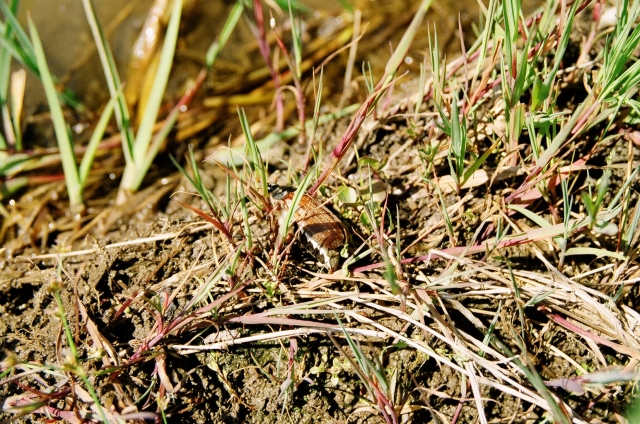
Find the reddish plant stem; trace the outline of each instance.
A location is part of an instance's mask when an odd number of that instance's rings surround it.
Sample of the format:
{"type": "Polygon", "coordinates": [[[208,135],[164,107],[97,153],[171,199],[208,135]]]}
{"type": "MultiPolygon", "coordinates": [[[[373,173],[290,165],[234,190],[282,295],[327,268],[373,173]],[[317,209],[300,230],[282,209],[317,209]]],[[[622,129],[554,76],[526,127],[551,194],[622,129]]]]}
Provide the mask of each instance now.
{"type": "Polygon", "coordinates": [[[373,94],[369,96],[366,102],[362,104],[356,114],[356,116],[350,123],[340,142],[332,152],[332,163],[320,176],[308,192],[312,197],[318,189],[332,172],[344,156],[352,144],[358,131],[368,114],[370,109],[375,103],[379,97],[381,84],[379,84],[373,94]]]}
{"type": "Polygon", "coordinates": [[[573,332],[598,343],[609,347],[620,353],[627,355],[635,359],[640,359],[640,353],[638,350],[627,347],[628,346],[621,345],[599,336],[576,325],[557,314],[551,312],[549,308],[542,306],[537,309],[542,312],[552,321],[568,330],[573,332]]]}
{"type": "Polygon", "coordinates": [[[146,352],[152,348],[159,342],[172,332],[175,332],[179,329],[184,327],[189,323],[223,304],[229,299],[240,292],[247,285],[252,281],[248,281],[240,285],[233,290],[222,296],[211,303],[195,311],[188,315],[185,315],[185,311],[190,307],[191,303],[187,305],[184,311],[177,316],[170,324],[163,328],[159,320],[158,328],[159,330],[153,338],[149,341],[144,341],[137,351],[133,354],[128,362],[130,364],[140,360],[146,352]]]}

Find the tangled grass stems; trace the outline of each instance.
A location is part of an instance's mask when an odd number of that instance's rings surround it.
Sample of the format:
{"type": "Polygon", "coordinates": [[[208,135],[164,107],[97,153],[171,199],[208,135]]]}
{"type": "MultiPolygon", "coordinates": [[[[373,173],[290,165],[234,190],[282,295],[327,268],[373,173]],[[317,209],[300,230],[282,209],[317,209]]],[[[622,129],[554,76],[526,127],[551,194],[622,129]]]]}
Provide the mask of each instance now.
{"type": "MultiPolygon", "coordinates": [[[[207,365],[225,378],[224,385],[231,381],[216,361],[222,348],[247,349],[255,367],[277,389],[282,408],[297,397],[298,385],[330,375],[333,383],[354,372],[367,392],[362,402],[388,423],[411,419],[413,410],[407,398],[415,390],[439,397],[437,405],[427,399],[424,403],[453,422],[474,419],[484,423],[496,418],[492,405],[507,398],[518,404],[512,414],[524,414],[526,408],[540,420],[545,415],[558,422],[584,422],[594,417],[583,406],[614,397],[614,388],[629,388],[640,353],[639,318],[629,294],[638,280],[637,239],[622,223],[639,221],[629,192],[637,179],[633,141],[619,135],[634,128],[633,85],[637,36],[629,21],[637,18],[635,2],[618,22],[609,39],[602,39],[604,54],[585,67],[572,66],[566,53],[587,2],[577,2],[567,9],[550,1],[536,18],[525,20],[518,4],[493,1],[488,5],[487,20],[477,42],[458,60],[445,64],[436,53],[431,54],[432,77],[421,76],[419,96],[379,110],[376,105],[383,91],[397,83],[393,76],[409,45],[402,44],[378,86],[371,84],[368,98],[353,118],[316,185],[338,192],[336,206],[352,233],[350,259],[337,273],[322,273],[305,255],[290,248],[278,251],[266,184],[279,176],[302,182],[300,194],[315,175],[292,167],[277,169],[253,135],[248,118],[241,112],[246,158],[221,164],[226,192],[218,196],[208,190],[192,153],[189,179],[211,214],[207,225],[189,224],[167,236],[141,238],[127,245],[145,244],[215,228],[203,237],[212,255],[203,259],[204,249],[192,250],[190,267],[132,294],[120,295],[119,318],[129,309],[153,317],[136,347],[122,353],[127,367],[153,360],[159,384],[152,390],[162,415],[181,382],[173,376],[171,354],[185,355],[208,352],[207,365]],[[395,153],[372,158],[388,139],[385,132],[397,124],[414,138],[395,153]],[[314,352],[313,373],[300,338],[310,345],[328,335],[334,338],[337,350],[328,350],[335,362],[314,352]],[[568,101],[555,91],[578,80],[591,85],[568,101]],[[564,374],[556,376],[535,360],[560,361],[564,374]],[[630,154],[603,156],[601,152],[625,141],[630,154]],[[360,130],[363,134],[352,164],[345,153],[360,130]],[[344,176],[331,173],[339,160],[346,160],[344,176]],[[447,375],[452,387],[442,388],[433,376],[447,375]],[[382,200],[374,200],[374,182],[384,187],[382,200]],[[274,361],[259,354],[272,348],[278,358],[274,361]],[[603,81],[611,81],[614,87],[601,97],[603,81]],[[406,357],[415,358],[414,368],[402,368],[406,357]],[[599,67],[610,79],[588,73],[599,67]],[[411,389],[397,382],[413,380],[411,389]],[[623,65],[601,67],[607,61],[623,65]]],[[[66,258],[123,247],[111,245],[59,255],[66,258]]]]}

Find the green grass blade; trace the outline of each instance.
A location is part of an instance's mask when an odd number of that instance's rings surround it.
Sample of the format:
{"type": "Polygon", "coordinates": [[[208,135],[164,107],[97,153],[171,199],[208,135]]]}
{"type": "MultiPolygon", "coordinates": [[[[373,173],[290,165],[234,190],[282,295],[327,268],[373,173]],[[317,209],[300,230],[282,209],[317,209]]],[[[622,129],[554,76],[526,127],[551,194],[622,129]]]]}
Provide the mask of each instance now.
{"type": "Polygon", "coordinates": [[[29,17],[28,22],[30,32],[33,38],[34,50],[37,63],[41,73],[41,78],[48,103],[52,120],[61,157],[70,204],[72,209],[76,209],[83,205],[82,192],[83,188],[80,182],[72,144],[55,87],[54,82],[48,67],[41,42],[36,28],[31,19],[29,17]]]}
{"type": "Polygon", "coordinates": [[[160,55],[159,65],[153,81],[146,107],[133,145],[133,161],[127,164],[121,182],[121,188],[125,191],[136,191],[140,186],[154,158],[157,151],[151,152],[149,148],[152,141],[154,127],[165,91],[173,61],[177,42],[180,19],[182,8],[182,0],[176,0],[174,4],[160,55]]]}
{"type": "MultiPolygon", "coordinates": [[[[0,1],[0,10],[6,19],[6,24],[14,34],[16,38],[7,39],[0,36],[0,42],[12,53],[14,57],[39,78],[41,71],[38,66],[33,46],[26,33],[19,23],[14,13],[4,1],[0,1]]],[[[82,111],[84,108],[77,98],[68,89],[64,89],[59,94],[66,104],[78,111],[82,111]]],[[[0,27],[0,33],[7,33],[4,22],[0,27]]],[[[56,78],[52,76],[53,81],[57,84],[58,82],[56,78]]]]}
{"type": "Polygon", "coordinates": [[[169,156],[171,160],[176,167],[196,190],[201,197],[207,204],[216,217],[219,214],[218,209],[215,204],[211,193],[206,188],[202,180],[193,151],[190,147],[188,162],[191,166],[191,171],[194,177],[191,177],[172,155],[169,156]]]}
{"type": "Polygon", "coordinates": [[[465,117],[459,115],[457,93],[458,92],[454,92],[452,98],[451,121],[451,138],[450,153],[453,157],[454,169],[454,175],[458,184],[461,186],[464,172],[464,159],[466,154],[467,140],[467,134],[465,121],[465,117]]]}
{"type": "Polygon", "coordinates": [[[182,0],[177,0],[174,4],[161,52],[159,66],[153,82],[146,108],[134,143],[134,162],[140,163],[146,155],[152,137],[153,131],[166,87],[173,61],[178,35],[179,26],[182,7],[182,0]]]}
{"type": "Polygon", "coordinates": [[[444,90],[444,81],[441,77],[442,74],[441,69],[441,62],[439,50],[439,46],[437,30],[434,24],[433,35],[433,42],[431,37],[432,31],[427,31],[429,51],[430,66],[431,66],[433,82],[434,102],[440,113],[441,117],[443,116],[443,112],[441,111],[442,99],[442,94],[444,90]]]}
{"type": "Polygon", "coordinates": [[[298,20],[294,18],[292,5],[290,0],[288,2],[288,9],[291,26],[291,30],[294,50],[295,66],[296,77],[300,80],[301,76],[302,50],[302,32],[300,28],[300,23],[298,18],[298,20]]]}
{"type": "Polygon", "coordinates": [[[489,44],[494,33],[494,27],[496,24],[496,13],[498,0],[490,0],[487,9],[485,17],[486,24],[479,38],[481,41],[479,48],[479,56],[476,67],[475,74],[479,76],[482,66],[487,55],[489,44]]]}
{"type": "Polygon", "coordinates": [[[502,9],[503,15],[504,33],[505,41],[503,44],[505,49],[506,61],[510,77],[513,78],[516,73],[514,68],[515,64],[515,53],[514,49],[518,31],[519,1],[515,0],[505,0],[502,9]]]}
{"type": "MultiPolygon", "coordinates": [[[[7,97],[11,71],[11,53],[5,46],[3,42],[0,46],[0,105],[3,115],[8,116],[8,95],[7,97]]],[[[11,39],[12,35],[11,26],[5,26],[0,37],[5,40],[11,39]]],[[[16,13],[19,0],[12,0],[10,8],[11,11],[14,15],[16,13]]],[[[0,133],[0,149],[5,149],[8,147],[5,139],[0,133]]]]}
{"type": "MultiPolygon", "coordinates": [[[[36,63],[31,63],[15,40],[16,39],[10,38],[0,37],[0,42],[5,49],[21,64],[26,68],[39,77],[39,73],[36,63]]],[[[5,33],[8,27],[0,22],[0,31],[5,33]]]]}
{"type": "MultiPolygon", "coordinates": [[[[309,151],[314,155],[314,163],[321,163],[322,159],[322,139],[319,140],[317,144],[317,151],[313,148],[320,117],[320,108],[322,103],[324,68],[321,68],[318,80],[318,85],[315,98],[313,117],[311,121],[310,135],[308,140],[309,146],[308,144],[309,151]]],[[[305,130],[308,127],[309,121],[305,122],[305,130]]]]}
{"type": "Polygon", "coordinates": [[[305,195],[313,177],[315,176],[315,170],[311,169],[305,176],[299,185],[294,195],[291,206],[286,217],[284,224],[280,229],[281,235],[281,240],[285,239],[291,225],[293,224],[294,220],[295,211],[297,210],[303,196],[305,195]]]}
{"type": "MultiPolygon", "coordinates": [[[[217,161],[228,166],[242,166],[246,159],[244,155],[247,145],[242,145],[224,149],[220,149],[214,153],[213,158],[217,161]]],[[[301,130],[297,127],[290,127],[281,132],[273,132],[261,139],[255,142],[260,154],[264,157],[271,146],[278,142],[296,137],[301,130]]],[[[351,114],[357,111],[360,106],[359,104],[353,104],[335,112],[326,114],[319,116],[316,124],[314,120],[306,120],[305,126],[309,139],[313,139],[313,129],[320,125],[324,125],[330,122],[351,114]]]]}
{"type": "Polygon", "coordinates": [[[244,229],[246,240],[246,247],[249,252],[253,249],[253,238],[249,218],[248,208],[245,190],[244,184],[240,183],[239,185],[240,189],[240,207],[243,219],[244,229]]]}
{"type": "Polygon", "coordinates": [[[382,80],[384,85],[390,82],[396,74],[397,70],[403,61],[416,34],[421,25],[422,21],[432,2],[432,0],[423,0],[420,5],[406,31],[398,44],[398,46],[385,66],[385,76],[382,80]]]}
{"type": "Polygon", "coordinates": [[[570,10],[562,32],[562,35],[555,55],[553,68],[544,83],[546,87],[551,87],[552,83],[556,76],[562,62],[565,58],[564,54],[569,43],[572,31],[573,23],[579,2],[575,2],[570,10]]]}
{"type": "Polygon", "coordinates": [[[508,205],[507,208],[514,210],[520,213],[535,223],[542,228],[548,228],[552,226],[550,223],[540,216],[529,210],[521,206],[517,205],[508,205]]]}
{"type": "MultiPolygon", "coordinates": [[[[336,316],[336,319],[342,330],[345,338],[358,364],[358,367],[353,366],[353,369],[358,375],[362,382],[373,397],[375,397],[375,393],[373,389],[370,384],[370,380],[366,374],[367,368],[367,362],[364,353],[350,336],[349,333],[343,325],[341,320],[336,316]]],[[[353,361],[349,358],[348,358],[351,363],[353,361]]]]}
{"type": "Polygon", "coordinates": [[[238,113],[241,125],[246,141],[246,146],[250,153],[252,162],[257,169],[261,181],[262,193],[265,197],[268,196],[268,192],[266,168],[261,155],[260,150],[253,137],[250,126],[243,108],[239,109],[238,113]]]}
{"type": "Polygon", "coordinates": [[[151,147],[153,136],[153,131],[168,80],[173,61],[177,41],[182,5],[182,0],[177,0],[174,4],[160,55],[159,64],[152,85],[146,107],[133,146],[131,161],[126,163],[120,186],[120,191],[117,202],[123,202],[127,193],[135,192],[140,186],[164,140],[162,136],[167,133],[160,134],[151,147]]]}
{"type": "Polygon", "coordinates": [[[118,97],[113,97],[108,103],[103,111],[97,124],[93,131],[80,165],[79,170],[79,179],[83,187],[86,185],[86,181],[95,158],[95,154],[111,117],[118,97]]]}
{"type": "Polygon", "coordinates": [[[626,229],[623,236],[622,240],[623,248],[625,255],[628,255],[630,250],[632,241],[636,233],[639,226],[640,220],[640,199],[636,203],[633,216],[630,223],[626,229]]]}
{"type": "Polygon", "coordinates": [[[127,163],[132,162],[133,152],[133,132],[131,128],[129,113],[123,93],[121,89],[122,84],[118,74],[114,58],[96,14],[91,0],[82,0],[84,9],[101,63],[111,97],[118,97],[117,106],[115,109],[116,120],[120,129],[122,138],[124,156],[127,163]]]}
{"type": "Polygon", "coordinates": [[[223,27],[218,39],[208,48],[206,55],[206,64],[207,68],[212,68],[217,58],[217,57],[226,44],[230,36],[241,16],[244,10],[244,3],[239,0],[234,5],[223,27]]]}
{"type": "Polygon", "coordinates": [[[626,260],[626,256],[624,254],[603,249],[587,247],[575,247],[567,249],[565,256],[578,255],[594,255],[599,258],[606,257],[613,258],[622,261],[626,260]]]}
{"type": "Polygon", "coordinates": [[[479,168],[483,165],[499,144],[499,141],[497,141],[478,158],[470,165],[468,169],[464,172],[462,180],[461,185],[464,185],[479,168]]]}
{"type": "Polygon", "coordinates": [[[597,81],[602,88],[599,99],[607,99],[611,93],[615,91],[620,81],[618,79],[623,72],[625,66],[640,42],[640,26],[635,25],[635,21],[637,20],[640,13],[640,5],[636,2],[630,11],[627,5],[621,6],[620,11],[620,18],[617,22],[614,31],[614,35],[610,40],[610,44],[606,47],[604,57],[604,63],[601,71],[599,72],[597,81]]]}
{"type": "MultiPolygon", "coordinates": [[[[547,402],[549,406],[555,422],[563,424],[572,424],[560,407],[532,363],[527,352],[523,352],[516,356],[511,351],[498,337],[494,335],[492,341],[504,355],[512,359],[513,363],[522,371],[527,379],[538,392],[547,402]],[[525,359],[523,363],[520,358],[525,359]]],[[[519,347],[523,348],[522,343],[518,343],[519,347]]],[[[515,341],[519,341],[518,337],[515,341]]]]}
{"type": "Polygon", "coordinates": [[[22,27],[19,23],[15,15],[15,10],[12,10],[3,0],[0,4],[0,10],[5,17],[6,21],[7,29],[11,31],[15,36],[16,46],[27,66],[38,75],[38,68],[36,56],[33,45],[32,45],[31,41],[22,27]]]}

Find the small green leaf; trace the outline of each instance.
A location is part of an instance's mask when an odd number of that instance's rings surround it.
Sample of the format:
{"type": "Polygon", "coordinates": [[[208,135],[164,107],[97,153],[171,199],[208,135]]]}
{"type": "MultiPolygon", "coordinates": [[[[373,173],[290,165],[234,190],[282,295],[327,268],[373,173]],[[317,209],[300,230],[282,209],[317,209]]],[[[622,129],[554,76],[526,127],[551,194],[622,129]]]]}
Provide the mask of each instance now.
{"type": "Polygon", "coordinates": [[[354,188],[344,185],[338,190],[338,198],[340,202],[350,205],[358,204],[358,193],[354,188]]]}
{"type": "Polygon", "coordinates": [[[379,161],[373,158],[367,157],[363,157],[358,160],[358,163],[364,167],[365,166],[369,166],[374,169],[378,169],[380,165],[379,161]]]}
{"type": "Polygon", "coordinates": [[[582,191],[581,194],[585,209],[588,215],[591,219],[595,219],[596,213],[597,213],[596,206],[590,196],[586,191],[582,191]]]}
{"type": "Polygon", "coordinates": [[[507,208],[514,210],[520,213],[534,222],[539,226],[543,228],[547,227],[551,227],[551,224],[545,220],[545,219],[531,211],[523,207],[516,205],[508,205],[507,208]]]}
{"type": "Polygon", "coordinates": [[[544,103],[549,96],[550,90],[550,86],[541,80],[540,78],[536,77],[534,83],[532,93],[532,104],[531,109],[534,111],[538,110],[540,106],[544,103]]]}
{"type": "Polygon", "coordinates": [[[384,276],[390,287],[392,294],[397,295],[401,293],[401,289],[397,281],[397,276],[394,268],[391,263],[387,260],[386,268],[384,272],[384,276]]]}
{"type": "Polygon", "coordinates": [[[345,259],[349,257],[349,255],[348,244],[345,244],[342,248],[340,252],[340,256],[345,259]]]}
{"type": "Polygon", "coordinates": [[[408,346],[407,342],[403,340],[399,340],[398,342],[394,344],[394,347],[397,349],[404,349],[408,347],[408,346]]]}
{"type": "Polygon", "coordinates": [[[366,228],[370,229],[372,228],[372,224],[368,216],[365,212],[362,212],[360,215],[360,221],[366,228]]]}

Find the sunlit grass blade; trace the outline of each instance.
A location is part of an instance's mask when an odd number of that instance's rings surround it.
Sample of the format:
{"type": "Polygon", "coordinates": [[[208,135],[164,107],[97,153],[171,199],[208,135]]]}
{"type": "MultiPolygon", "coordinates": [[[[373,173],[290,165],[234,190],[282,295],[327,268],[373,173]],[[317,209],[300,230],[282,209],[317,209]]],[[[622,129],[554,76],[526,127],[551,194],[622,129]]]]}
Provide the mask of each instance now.
{"type": "Polygon", "coordinates": [[[303,197],[306,193],[307,189],[310,184],[312,178],[315,174],[314,170],[310,170],[299,184],[293,197],[292,202],[285,219],[284,224],[280,229],[280,239],[284,240],[290,228],[294,221],[294,216],[297,209],[303,197]]]}
{"type": "Polygon", "coordinates": [[[265,165],[258,147],[251,132],[251,128],[245,113],[244,109],[239,109],[238,112],[241,126],[245,137],[247,150],[251,157],[252,164],[256,168],[259,177],[263,196],[268,196],[267,178],[265,165]]]}
{"type": "Polygon", "coordinates": [[[386,64],[384,74],[372,93],[370,93],[367,99],[362,105],[342,137],[340,141],[333,151],[331,164],[324,170],[310,189],[309,192],[312,196],[316,192],[340,162],[350,148],[364,120],[369,114],[373,112],[383,94],[392,83],[400,66],[409,50],[411,43],[420,27],[421,23],[430,7],[432,0],[423,0],[420,4],[411,22],[402,37],[396,49],[386,64]]]}
{"type": "MultiPolygon", "coordinates": [[[[2,115],[4,119],[5,125],[9,115],[8,106],[8,91],[11,72],[11,53],[7,48],[4,43],[0,43],[0,107],[2,110],[2,115]]],[[[12,36],[11,26],[5,26],[3,32],[0,36],[3,40],[9,40],[12,36]]],[[[6,149],[11,142],[10,140],[8,144],[5,138],[0,132],[0,149],[6,149]]],[[[16,14],[19,0],[12,0],[9,9],[12,14],[16,14]]],[[[8,131],[5,127],[5,131],[8,132],[8,131]]]]}
{"type": "Polygon", "coordinates": [[[568,248],[565,254],[566,256],[577,255],[594,255],[599,258],[606,257],[616,259],[622,261],[626,260],[626,256],[620,253],[609,251],[604,249],[583,247],[568,248]]]}
{"type": "Polygon", "coordinates": [[[242,15],[245,6],[242,0],[238,0],[234,5],[226,21],[218,38],[208,49],[206,55],[206,65],[208,68],[212,68],[219,54],[226,44],[237,23],[242,15]]]}
{"type": "Polygon", "coordinates": [[[603,89],[599,95],[599,99],[607,99],[614,92],[618,90],[623,81],[620,76],[624,74],[624,69],[627,63],[640,42],[640,26],[636,25],[640,12],[640,4],[634,2],[630,8],[628,0],[624,0],[620,5],[620,19],[617,20],[613,35],[610,43],[606,48],[604,54],[604,61],[602,70],[598,74],[598,83],[603,89]]]}
{"type": "Polygon", "coordinates": [[[515,0],[505,0],[502,5],[504,32],[505,41],[503,44],[505,51],[505,59],[507,66],[509,76],[513,79],[516,74],[516,58],[515,43],[518,32],[518,19],[521,5],[519,1],[515,0]]]}
{"type": "MultiPolygon", "coordinates": [[[[322,157],[322,140],[319,140],[317,149],[314,150],[314,143],[316,136],[316,131],[318,127],[318,123],[320,118],[320,109],[322,102],[324,68],[321,68],[315,97],[313,117],[311,121],[311,129],[308,141],[307,161],[305,164],[305,170],[307,169],[310,159],[311,154],[314,154],[315,163],[321,163],[322,157]]],[[[308,120],[305,124],[305,130],[308,125],[308,120]]]]}
{"type": "MultiPolygon", "coordinates": [[[[26,89],[26,70],[21,69],[11,73],[10,84],[10,94],[11,112],[10,114],[11,128],[6,128],[13,131],[13,135],[15,143],[16,150],[20,151],[23,149],[22,140],[22,119],[24,100],[26,89]]],[[[6,109],[2,111],[5,113],[6,109]]]]}
{"type": "Polygon", "coordinates": [[[137,190],[148,170],[157,151],[150,151],[149,147],[152,140],[154,127],[168,80],[173,61],[177,41],[182,5],[182,0],[176,0],[174,4],[160,55],[159,64],[141,122],[134,141],[132,162],[126,163],[120,186],[121,192],[119,196],[119,202],[126,198],[126,194],[137,190]]]}
{"type": "Polygon", "coordinates": [[[479,74],[487,54],[492,37],[494,34],[494,26],[496,25],[497,19],[496,15],[498,6],[498,0],[490,0],[484,17],[485,25],[481,33],[479,49],[479,57],[476,66],[475,75],[479,74]]]}
{"type": "Polygon", "coordinates": [[[3,28],[3,33],[8,35],[12,34],[15,35],[15,40],[4,38],[2,43],[8,47],[12,47],[14,51],[14,55],[28,68],[35,74],[39,76],[39,70],[33,44],[22,27],[19,23],[15,15],[17,11],[17,7],[9,7],[3,0],[0,4],[0,10],[6,18],[5,28],[3,28]]]}
{"type": "Polygon", "coordinates": [[[408,51],[411,44],[425,16],[431,5],[432,0],[423,0],[420,4],[410,23],[389,60],[385,66],[385,77],[383,77],[383,86],[390,82],[395,76],[408,51]]]}
{"type": "Polygon", "coordinates": [[[546,228],[551,227],[551,224],[542,217],[535,213],[521,206],[517,205],[509,205],[508,208],[517,211],[528,218],[542,228],[546,228]]]}
{"type": "Polygon", "coordinates": [[[110,119],[114,110],[114,106],[118,100],[117,97],[112,97],[104,109],[92,133],[85,152],[79,167],[79,179],[83,187],[86,185],[88,175],[94,161],[96,152],[100,142],[101,142],[110,119]]]}
{"type": "Polygon", "coordinates": [[[434,23],[433,31],[427,31],[428,40],[430,65],[432,73],[433,87],[433,97],[436,108],[440,108],[442,104],[442,98],[444,87],[444,80],[441,76],[441,62],[438,41],[437,29],[434,23]],[[433,42],[432,39],[432,33],[433,35],[433,42]]]}
{"type": "Polygon", "coordinates": [[[83,187],[79,178],[72,142],[68,130],[52,77],[48,67],[40,39],[36,28],[31,19],[29,17],[28,22],[30,32],[32,35],[35,55],[48,104],[50,109],[51,119],[53,123],[58,146],[60,151],[67,189],[71,208],[76,211],[83,206],[83,199],[82,195],[83,187]]]}
{"type": "Polygon", "coordinates": [[[121,89],[122,85],[117,69],[114,58],[96,14],[93,4],[91,0],[82,0],[87,20],[91,29],[94,41],[101,63],[103,71],[111,97],[117,97],[117,104],[115,108],[115,115],[121,133],[123,148],[123,152],[127,163],[133,161],[133,132],[131,128],[129,111],[123,93],[121,89]]]}
{"type": "Polygon", "coordinates": [[[134,161],[141,161],[143,157],[147,154],[148,147],[153,133],[153,128],[157,119],[158,113],[168,80],[169,74],[172,66],[178,34],[180,19],[182,8],[182,0],[176,0],[172,11],[160,57],[160,61],[157,72],[154,79],[150,96],[134,143],[134,161]]]}
{"type": "Polygon", "coordinates": [[[624,254],[628,255],[631,248],[634,237],[638,234],[637,230],[639,226],[640,220],[640,199],[635,204],[633,216],[627,227],[626,231],[623,234],[622,242],[624,254]]]}
{"type": "Polygon", "coordinates": [[[288,9],[291,26],[292,40],[293,38],[294,55],[295,71],[298,81],[301,77],[302,47],[302,33],[299,20],[294,18],[292,5],[290,0],[288,2],[288,9]]]}
{"type": "Polygon", "coordinates": [[[451,119],[451,131],[450,158],[452,155],[452,175],[455,176],[459,185],[463,184],[464,164],[468,142],[468,138],[466,126],[466,119],[463,115],[459,114],[458,103],[458,96],[456,91],[452,96],[451,119]]]}

